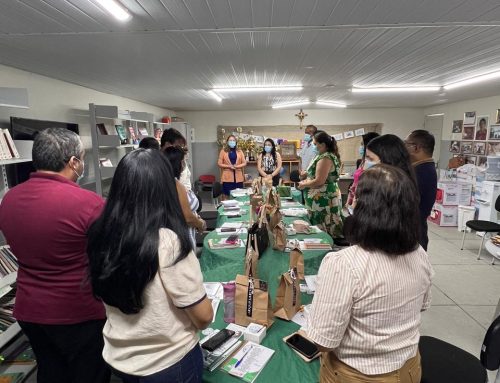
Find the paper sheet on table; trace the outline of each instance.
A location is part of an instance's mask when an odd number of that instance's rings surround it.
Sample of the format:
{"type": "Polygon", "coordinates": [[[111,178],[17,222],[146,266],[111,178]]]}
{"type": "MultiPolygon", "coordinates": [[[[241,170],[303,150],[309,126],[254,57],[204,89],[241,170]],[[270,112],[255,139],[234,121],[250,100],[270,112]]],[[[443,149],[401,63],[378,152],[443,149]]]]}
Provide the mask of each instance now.
{"type": "Polygon", "coordinates": [[[212,323],[215,322],[216,317],[218,308],[220,303],[220,299],[212,299],[212,303],[213,315],[212,323]]]}
{"type": "Polygon", "coordinates": [[[316,288],[316,285],[317,275],[305,275],[304,278],[308,288],[310,291],[315,292],[316,288]]]}
{"type": "Polygon", "coordinates": [[[223,299],[223,288],[222,283],[218,282],[207,282],[203,283],[207,296],[210,299],[223,299]]]}
{"type": "Polygon", "coordinates": [[[294,217],[298,217],[307,216],[307,209],[301,208],[290,208],[286,209],[281,209],[281,213],[285,215],[286,216],[294,217]]]}
{"type": "Polygon", "coordinates": [[[243,222],[239,221],[241,222],[227,222],[223,223],[221,227],[219,228],[230,228],[239,229],[243,226],[243,222]]]}
{"type": "Polygon", "coordinates": [[[275,351],[264,346],[252,342],[248,342],[237,352],[223,368],[227,372],[242,379],[242,380],[250,383],[254,381],[265,366],[274,353],[275,351]]]}
{"type": "Polygon", "coordinates": [[[304,306],[302,310],[297,312],[295,315],[292,319],[292,321],[296,323],[300,326],[301,326],[301,330],[307,330],[307,320],[309,315],[311,304],[304,306]]]}
{"type": "Polygon", "coordinates": [[[216,228],[216,231],[218,235],[222,237],[227,236],[233,235],[235,234],[246,235],[248,232],[247,228],[239,228],[234,231],[222,231],[222,228],[216,228]]]}

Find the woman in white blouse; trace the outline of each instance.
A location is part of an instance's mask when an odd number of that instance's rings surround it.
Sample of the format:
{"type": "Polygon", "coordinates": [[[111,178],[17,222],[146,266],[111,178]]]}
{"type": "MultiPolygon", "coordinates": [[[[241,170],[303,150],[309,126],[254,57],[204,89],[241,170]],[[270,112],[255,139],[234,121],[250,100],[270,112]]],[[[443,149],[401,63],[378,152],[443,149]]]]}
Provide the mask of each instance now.
{"type": "Polygon", "coordinates": [[[379,164],[363,173],[356,190],[356,200],[353,216],[348,219],[345,227],[346,237],[354,246],[325,256],[318,273],[317,288],[312,305],[307,334],[324,352],[321,359],[320,383],[383,382],[418,383],[421,377],[420,356],[418,352],[419,332],[422,311],[429,307],[431,282],[433,271],[426,252],[418,245],[418,191],[413,181],[400,169],[387,165],[379,164]]]}

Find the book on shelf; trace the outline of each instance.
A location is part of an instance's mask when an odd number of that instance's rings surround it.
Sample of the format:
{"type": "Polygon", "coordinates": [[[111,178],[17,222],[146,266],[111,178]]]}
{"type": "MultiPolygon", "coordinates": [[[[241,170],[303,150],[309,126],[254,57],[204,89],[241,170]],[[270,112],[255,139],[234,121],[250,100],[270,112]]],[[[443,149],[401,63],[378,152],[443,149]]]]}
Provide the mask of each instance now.
{"type": "Polygon", "coordinates": [[[18,373],[1,373],[0,376],[0,383],[19,383],[23,381],[25,376],[25,374],[21,372],[16,372],[18,373]]]}
{"type": "Polygon", "coordinates": [[[144,127],[140,127],[138,128],[139,134],[142,136],[140,137],[145,137],[149,136],[149,134],[146,128],[144,127]]]}
{"type": "Polygon", "coordinates": [[[5,137],[3,134],[0,134],[0,159],[5,160],[13,158],[8,147],[7,144],[5,137]]]}
{"type": "Polygon", "coordinates": [[[15,318],[13,316],[13,312],[15,301],[15,297],[16,291],[13,289],[2,297],[0,299],[0,331],[3,332],[7,330],[12,324],[16,322],[15,318]]]}
{"type": "Polygon", "coordinates": [[[236,354],[231,357],[227,363],[223,366],[223,370],[234,376],[239,378],[246,382],[250,383],[254,382],[257,377],[271,358],[275,351],[271,349],[253,342],[247,342],[240,348],[236,354]]]}
{"type": "Polygon", "coordinates": [[[0,249],[0,278],[17,271],[18,269],[18,263],[17,259],[11,251],[9,246],[2,246],[0,249]]]}
{"type": "Polygon", "coordinates": [[[163,133],[163,130],[162,129],[157,127],[157,128],[154,129],[154,138],[156,138],[159,142],[161,139],[161,137],[163,133]]]}
{"type": "Polygon", "coordinates": [[[101,166],[104,167],[113,167],[113,165],[110,159],[106,158],[100,158],[99,161],[101,166]]]}
{"type": "Polygon", "coordinates": [[[28,364],[36,362],[36,358],[32,348],[28,340],[26,339],[17,344],[12,346],[10,350],[6,350],[3,356],[3,364],[7,363],[12,364],[28,364]]]}
{"type": "Polygon", "coordinates": [[[0,134],[3,134],[4,137],[11,156],[11,158],[20,158],[20,155],[17,149],[10,133],[8,129],[2,129],[4,130],[0,130],[0,134]]]}
{"type": "Polygon", "coordinates": [[[104,123],[97,123],[96,125],[98,132],[102,135],[108,135],[108,133],[106,127],[104,123]]]}
{"type": "Polygon", "coordinates": [[[127,141],[127,136],[126,129],[122,126],[124,125],[116,124],[115,127],[115,129],[119,137],[121,144],[126,144],[128,140],[127,141]]]}

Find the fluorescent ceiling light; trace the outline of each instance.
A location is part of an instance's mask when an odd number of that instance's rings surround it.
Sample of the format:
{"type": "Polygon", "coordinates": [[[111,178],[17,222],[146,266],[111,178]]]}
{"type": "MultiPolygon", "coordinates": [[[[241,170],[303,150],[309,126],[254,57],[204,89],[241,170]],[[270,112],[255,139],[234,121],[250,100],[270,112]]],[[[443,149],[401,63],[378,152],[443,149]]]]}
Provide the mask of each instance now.
{"type": "Polygon", "coordinates": [[[496,72],[495,72],[470,78],[465,80],[460,81],[450,84],[444,86],[444,89],[447,90],[453,89],[461,87],[478,83],[483,82],[488,80],[500,78],[500,71],[496,72]]]}
{"type": "Polygon", "coordinates": [[[347,106],[345,103],[328,101],[318,100],[315,103],[315,104],[325,106],[341,108],[346,108],[347,106]]]}
{"type": "Polygon", "coordinates": [[[263,91],[263,92],[286,91],[299,91],[304,88],[300,85],[295,85],[291,86],[269,86],[247,87],[229,87],[213,88],[213,91],[218,92],[258,92],[263,91]]]}
{"type": "Polygon", "coordinates": [[[444,113],[436,113],[434,114],[429,114],[425,116],[427,117],[431,117],[444,116],[444,113]]]}
{"type": "Polygon", "coordinates": [[[274,109],[292,107],[299,106],[308,104],[311,102],[308,100],[304,100],[302,101],[287,103],[285,103],[272,105],[273,110],[274,109]]]}
{"type": "Polygon", "coordinates": [[[207,91],[213,99],[214,98],[216,101],[221,102],[222,102],[223,98],[218,95],[215,91],[211,90],[210,90],[208,91],[207,91]]]}
{"type": "Polygon", "coordinates": [[[115,0],[95,0],[112,15],[117,19],[121,21],[125,21],[129,20],[132,16],[131,15],[126,8],[125,8],[115,0]]]}
{"type": "Polygon", "coordinates": [[[350,90],[354,93],[386,93],[409,92],[429,92],[438,91],[442,88],[438,86],[421,86],[417,87],[378,87],[366,88],[354,87],[350,90]]]}

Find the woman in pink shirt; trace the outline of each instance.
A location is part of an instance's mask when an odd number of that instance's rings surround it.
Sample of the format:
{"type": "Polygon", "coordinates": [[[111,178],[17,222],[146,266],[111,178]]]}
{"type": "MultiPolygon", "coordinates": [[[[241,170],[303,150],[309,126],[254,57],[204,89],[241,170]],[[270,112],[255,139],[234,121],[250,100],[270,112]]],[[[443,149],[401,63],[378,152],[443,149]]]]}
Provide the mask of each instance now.
{"type": "Polygon", "coordinates": [[[347,208],[352,207],[353,202],[355,194],[355,191],[359,181],[359,178],[363,172],[363,167],[364,165],[366,148],[369,142],[373,139],[379,136],[379,134],[375,132],[368,132],[362,136],[362,140],[361,144],[359,148],[359,154],[362,160],[359,166],[356,170],[353,175],[353,182],[349,189],[348,199],[346,205],[347,208]]]}

